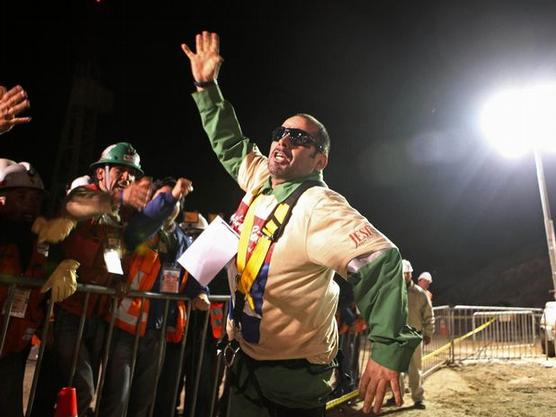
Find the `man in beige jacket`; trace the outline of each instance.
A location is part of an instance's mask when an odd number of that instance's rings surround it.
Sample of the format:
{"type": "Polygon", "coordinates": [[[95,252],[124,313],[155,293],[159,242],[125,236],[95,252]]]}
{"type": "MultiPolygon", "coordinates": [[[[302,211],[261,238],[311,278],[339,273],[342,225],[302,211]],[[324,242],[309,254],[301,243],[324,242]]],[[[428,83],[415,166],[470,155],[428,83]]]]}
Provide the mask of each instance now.
{"type": "MultiPolygon", "coordinates": [[[[408,372],[409,386],[414,403],[414,407],[420,409],[425,409],[422,371],[422,346],[430,343],[434,330],[435,319],[431,302],[426,293],[420,286],[416,285],[412,279],[413,268],[410,262],[404,259],[402,262],[403,266],[403,274],[407,286],[408,300],[408,324],[423,334],[423,343],[415,349],[410,362],[408,372]]],[[[403,376],[400,379],[400,388],[404,393],[403,382],[403,376]]]]}

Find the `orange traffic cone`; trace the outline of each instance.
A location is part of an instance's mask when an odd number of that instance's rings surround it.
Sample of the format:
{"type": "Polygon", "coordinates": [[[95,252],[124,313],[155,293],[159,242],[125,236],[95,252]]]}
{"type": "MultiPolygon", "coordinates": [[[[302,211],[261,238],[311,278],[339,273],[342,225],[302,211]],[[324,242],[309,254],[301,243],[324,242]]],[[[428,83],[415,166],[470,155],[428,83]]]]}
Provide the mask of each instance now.
{"type": "Polygon", "coordinates": [[[55,409],[55,413],[54,417],[77,417],[78,415],[77,409],[76,392],[75,388],[71,387],[64,387],[59,391],[56,405],[55,409]]]}

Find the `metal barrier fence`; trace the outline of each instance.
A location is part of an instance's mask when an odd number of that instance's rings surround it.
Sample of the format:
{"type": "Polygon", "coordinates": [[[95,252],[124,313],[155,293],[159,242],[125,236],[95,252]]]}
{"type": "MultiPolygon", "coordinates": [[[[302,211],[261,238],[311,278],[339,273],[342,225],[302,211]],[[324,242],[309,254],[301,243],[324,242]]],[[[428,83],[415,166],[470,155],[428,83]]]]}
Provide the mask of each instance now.
{"type": "MultiPolygon", "coordinates": [[[[453,307],[445,306],[434,307],[435,331],[430,344],[424,346],[422,359],[424,376],[429,375],[443,365],[468,359],[510,359],[540,356],[539,327],[542,309],[481,306],[458,306],[453,307]]],[[[192,332],[190,326],[191,320],[187,320],[184,337],[179,345],[177,369],[183,369],[186,349],[196,346],[195,370],[188,370],[190,392],[178,391],[178,380],[184,376],[178,372],[170,400],[173,411],[178,398],[186,396],[189,416],[225,416],[227,407],[224,385],[225,371],[222,349],[216,345],[209,331],[209,315],[207,311],[195,325],[196,340],[189,342],[192,332]],[[210,387],[200,379],[206,372],[206,355],[212,356],[210,387]],[[209,348],[206,344],[207,340],[212,344],[209,348]]],[[[337,388],[327,405],[327,410],[356,398],[359,379],[370,356],[371,348],[367,331],[359,332],[346,332],[340,336],[340,347],[343,354],[339,359],[340,369],[337,388]]],[[[13,304],[16,286],[41,287],[43,280],[25,278],[24,280],[0,275],[0,285],[9,286],[9,293],[2,312],[2,325],[0,335],[0,351],[6,341],[11,308],[13,304]]],[[[104,369],[110,358],[110,349],[114,328],[114,319],[110,322],[106,322],[107,330],[94,400],[94,415],[98,417],[105,381],[104,369]]],[[[187,317],[191,318],[191,309],[187,297],[180,295],[130,291],[124,297],[145,299],[164,301],[163,329],[166,327],[170,301],[182,300],[187,303],[187,317]]],[[[25,417],[33,417],[33,408],[46,347],[46,343],[41,342],[27,398],[25,417]]],[[[101,294],[110,298],[114,309],[122,295],[112,289],[91,285],[78,284],[78,291],[86,293],[84,312],[91,294],[101,294]]],[[[79,323],[78,336],[74,348],[69,380],[66,385],[71,386],[75,375],[78,356],[86,320],[86,316],[82,313],[79,323]]],[[[54,311],[52,303],[48,303],[47,314],[39,336],[42,341],[47,340],[52,330],[50,318],[54,311]]],[[[160,348],[158,352],[156,378],[159,378],[166,351],[165,333],[160,331],[160,348]]],[[[134,338],[130,380],[132,380],[137,357],[140,336],[137,332],[134,338]]],[[[224,302],[224,318],[229,304],[229,296],[210,296],[211,302],[224,302]]],[[[151,406],[149,416],[153,415],[154,406],[151,406]]]]}
{"type": "Polygon", "coordinates": [[[539,330],[542,309],[534,308],[524,308],[458,305],[452,308],[452,338],[453,349],[451,361],[471,359],[517,359],[538,356],[540,355],[539,330]]]}
{"type": "MultiPolygon", "coordinates": [[[[187,396],[189,416],[210,416],[216,413],[217,404],[222,396],[221,383],[224,371],[222,355],[219,349],[214,349],[216,361],[213,365],[213,373],[210,387],[203,386],[203,410],[199,413],[200,382],[206,360],[205,355],[207,351],[205,343],[213,335],[209,333],[209,312],[205,312],[197,337],[199,343],[196,350],[195,363],[196,369],[185,377],[194,380],[191,391],[187,396]]],[[[77,291],[86,293],[82,314],[80,318],[69,378],[62,386],[72,386],[76,372],[79,350],[83,348],[82,340],[86,319],[87,306],[91,294],[100,294],[110,298],[113,310],[122,296],[114,289],[92,285],[78,284],[77,291]]],[[[16,287],[33,289],[42,286],[44,281],[37,279],[23,279],[0,275],[0,286],[10,285],[2,312],[2,321],[0,345],[1,352],[8,336],[10,316],[16,292],[16,287]]],[[[115,315],[112,315],[112,320],[106,323],[107,328],[98,380],[95,381],[94,416],[98,416],[102,399],[106,373],[104,371],[110,358],[115,315]]],[[[191,308],[188,297],[176,294],[165,294],[135,291],[127,291],[125,297],[142,299],[141,312],[138,316],[137,325],[143,314],[144,300],[160,300],[164,302],[164,308],[162,328],[166,328],[170,302],[181,300],[187,303],[187,317],[191,319],[191,308]]],[[[25,417],[33,416],[33,408],[47,343],[41,343],[34,368],[30,388],[27,383],[25,417]]],[[[51,320],[54,310],[54,303],[48,302],[47,312],[39,336],[41,341],[47,341],[52,331],[51,320]]],[[[185,351],[191,344],[186,344],[191,331],[190,326],[191,320],[187,319],[184,336],[179,344],[179,359],[175,365],[177,369],[183,369],[185,351]]],[[[160,332],[160,348],[157,355],[156,381],[160,375],[167,345],[165,332],[160,332]]],[[[133,376],[138,354],[139,332],[135,333],[129,381],[133,381],[133,376]]],[[[170,405],[174,416],[178,395],[184,396],[184,392],[178,394],[179,379],[184,377],[182,373],[177,373],[170,405]]],[[[210,301],[224,303],[224,318],[228,309],[230,296],[209,296],[210,301]]],[[[150,405],[149,416],[153,416],[154,404],[150,405]]],[[[156,386],[152,398],[156,397],[156,386]]],[[[53,403],[49,410],[53,410],[53,403]]]]}
{"type": "MultiPolygon", "coordinates": [[[[454,307],[445,306],[434,307],[435,329],[431,342],[423,347],[422,366],[423,376],[426,377],[441,367],[454,362],[472,359],[515,359],[541,356],[539,330],[542,308],[524,308],[458,305],[454,307]]],[[[360,351],[356,356],[358,360],[349,370],[352,376],[352,391],[339,393],[343,395],[328,402],[327,411],[341,404],[348,403],[358,398],[357,386],[361,375],[370,356],[371,346],[366,332],[356,336],[349,336],[354,340],[359,340],[360,351]]],[[[351,359],[354,364],[355,355],[351,359]]]]}

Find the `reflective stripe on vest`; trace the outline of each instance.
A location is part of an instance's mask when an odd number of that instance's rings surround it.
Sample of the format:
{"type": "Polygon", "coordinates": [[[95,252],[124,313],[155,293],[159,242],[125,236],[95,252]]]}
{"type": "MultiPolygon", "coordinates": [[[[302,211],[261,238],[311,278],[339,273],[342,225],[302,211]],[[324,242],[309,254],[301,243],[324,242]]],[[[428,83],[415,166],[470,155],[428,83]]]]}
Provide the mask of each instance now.
{"type": "Polygon", "coordinates": [[[218,340],[222,338],[224,334],[225,329],[224,314],[224,303],[210,303],[210,313],[212,332],[214,338],[218,340]]]}
{"type": "MultiPolygon", "coordinates": [[[[160,260],[157,252],[144,246],[133,254],[129,269],[128,278],[129,290],[148,291],[151,289],[158,276],[160,269],[160,260]]],[[[143,299],[139,298],[130,298],[126,297],[122,299],[114,313],[116,326],[132,334],[135,334],[138,320],[140,315],[139,327],[140,335],[144,335],[146,328],[150,304],[148,299],[144,299],[143,312],[141,316],[141,307],[143,299]]]]}

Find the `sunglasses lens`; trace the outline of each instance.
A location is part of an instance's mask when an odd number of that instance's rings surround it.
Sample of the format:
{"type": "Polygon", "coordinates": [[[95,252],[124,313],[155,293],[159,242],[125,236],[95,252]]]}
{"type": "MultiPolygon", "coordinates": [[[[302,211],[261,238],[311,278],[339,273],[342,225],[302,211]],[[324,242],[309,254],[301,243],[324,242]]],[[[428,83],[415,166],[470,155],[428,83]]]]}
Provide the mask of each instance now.
{"type": "Polygon", "coordinates": [[[286,131],[287,129],[281,126],[280,126],[276,128],[275,128],[272,133],[272,140],[275,141],[276,141],[282,138],[286,133],[286,131]]]}
{"type": "Polygon", "coordinates": [[[272,140],[276,142],[288,134],[290,142],[293,146],[303,146],[308,147],[312,145],[316,146],[321,151],[321,147],[317,143],[312,136],[303,130],[294,128],[287,128],[280,126],[273,130],[272,135],[272,140]]]}
{"type": "Polygon", "coordinates": [[[301,130],[295,129],[291,129],[290,132],[291,143],[297,146],[308,146],[314,143],[314,142],[311,136],[310,136],[305,132],[301,130]]]}

